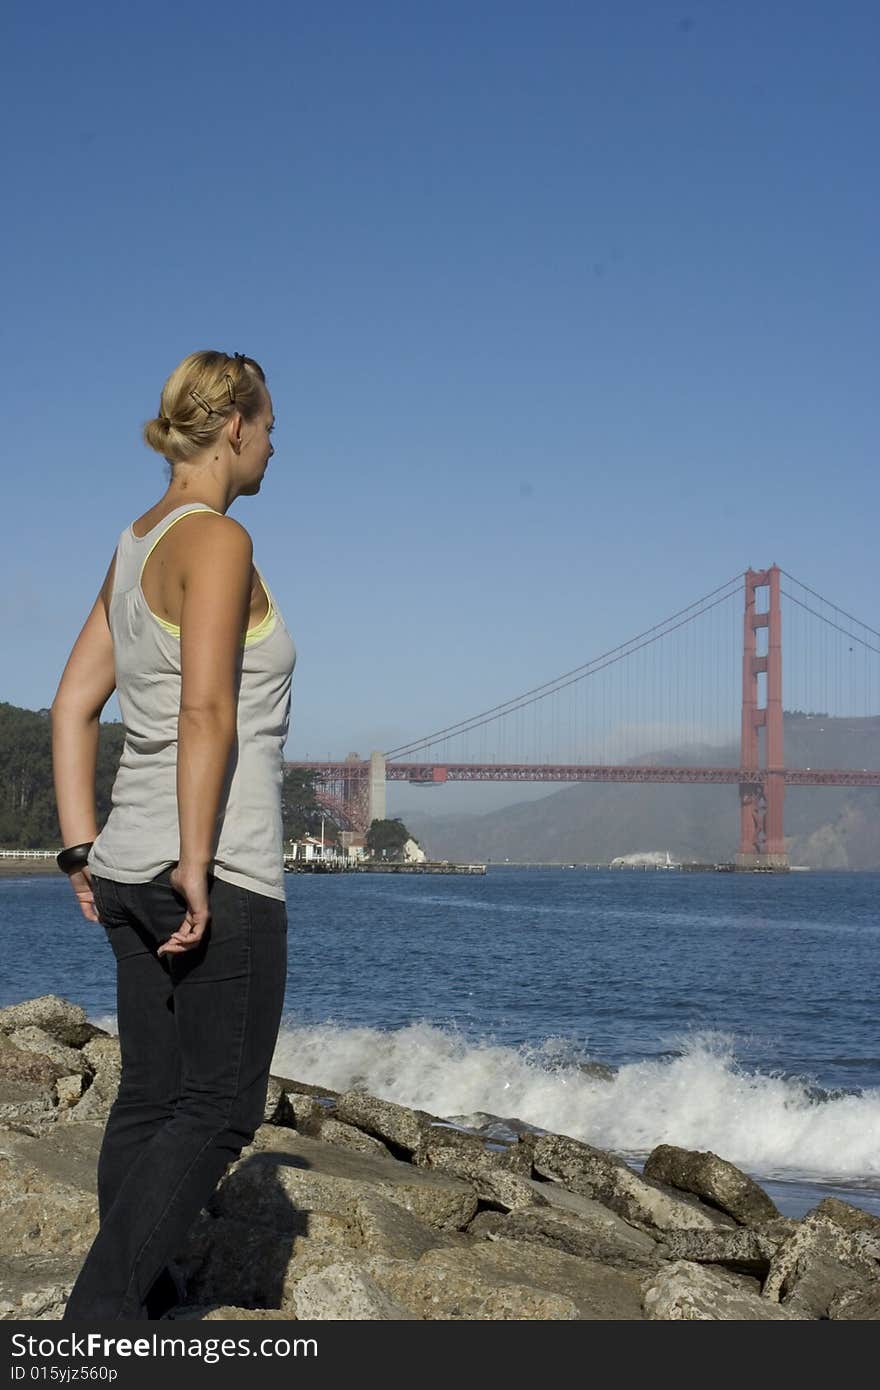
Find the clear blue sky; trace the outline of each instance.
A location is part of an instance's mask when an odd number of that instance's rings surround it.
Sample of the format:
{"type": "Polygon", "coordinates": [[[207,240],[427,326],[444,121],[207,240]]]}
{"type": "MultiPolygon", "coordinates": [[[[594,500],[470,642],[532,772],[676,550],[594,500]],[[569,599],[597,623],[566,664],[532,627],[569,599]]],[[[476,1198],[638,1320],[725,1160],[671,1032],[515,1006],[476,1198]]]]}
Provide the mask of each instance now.
{"type": "Polygon", "coordinates": [[[4,653],[0,698],[33,708],[48,705],[69,647],[98,589],[120,530],[164,491],[164,463],[139,442],[166,375],[187,351],[208,346],[249,353],[265,363],[278,417],[277,450],[261,495],[235,504],[299,647],[290,756],[388,747],[519,693],[644,628],[747,566],[779,563],[856,614],[877,624],[878,416],[878,138],[880,8],[871,0],[521,2],[156,3],[141,6],[12,4],[3,49],[5,215],[2,221],[5,505],[0,523],[4,653]]]}

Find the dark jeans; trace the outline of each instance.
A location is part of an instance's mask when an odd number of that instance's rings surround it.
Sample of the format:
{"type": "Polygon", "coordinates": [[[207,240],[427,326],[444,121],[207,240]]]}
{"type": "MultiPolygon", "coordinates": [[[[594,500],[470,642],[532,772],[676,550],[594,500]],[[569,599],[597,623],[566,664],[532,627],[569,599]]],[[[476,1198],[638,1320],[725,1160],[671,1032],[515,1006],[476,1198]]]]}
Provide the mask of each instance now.
{"type": "Polygon", "coordinates": [[[96,907],[116,957],[118,1026],[122,1058],[121,1086],[109,1116],[98,1163],[99,1231],[73,1288],[64,1316],[71,1320],[141,1319],[159,1316],[148,1296],[168,1280],[167,1265],[226,1169],[252,1137],[263,1118],[269,1071],[283,1004],[286,973],[287,919],[285,903],[215,878],[210,883],[211,918],[204,941],[191,952],[158,958],[155,950],[182,922],[186,904],[170,885],[168,869],[148,883],[129,884],[93,877],[96,907]]]}

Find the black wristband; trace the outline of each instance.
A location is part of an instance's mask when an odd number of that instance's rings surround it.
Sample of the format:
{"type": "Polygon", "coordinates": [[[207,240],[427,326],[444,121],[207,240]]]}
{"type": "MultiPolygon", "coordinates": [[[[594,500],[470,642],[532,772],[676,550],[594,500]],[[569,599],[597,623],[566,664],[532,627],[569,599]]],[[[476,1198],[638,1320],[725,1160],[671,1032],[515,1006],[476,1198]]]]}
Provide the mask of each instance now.
{"type": "Polygon", "coordinates": [[[60,870],[68,875],[83,868],[87,863],[93,841],[62,849],[56,857],[56,862],[60,870]]]}

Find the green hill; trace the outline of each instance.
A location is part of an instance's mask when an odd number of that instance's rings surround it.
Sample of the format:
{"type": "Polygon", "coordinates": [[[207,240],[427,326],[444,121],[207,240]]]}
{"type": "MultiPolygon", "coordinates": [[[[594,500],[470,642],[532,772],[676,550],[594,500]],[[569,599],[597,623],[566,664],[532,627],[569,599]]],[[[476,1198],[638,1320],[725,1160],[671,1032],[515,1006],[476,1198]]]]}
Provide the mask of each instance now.
{"type": "MultiPolygon", "coordinates": [[[[51,753],[51,724],[48,710],[33,712],[0,701],[0,846],[7,848],[51,848],[61,844],[54,799],[51,753]]],[[[101,724],[96,782],[96,799],[99,824],[103,823],[110,810],[110,793],[124,738],[123,726],[119,722],[101,724]]]]}

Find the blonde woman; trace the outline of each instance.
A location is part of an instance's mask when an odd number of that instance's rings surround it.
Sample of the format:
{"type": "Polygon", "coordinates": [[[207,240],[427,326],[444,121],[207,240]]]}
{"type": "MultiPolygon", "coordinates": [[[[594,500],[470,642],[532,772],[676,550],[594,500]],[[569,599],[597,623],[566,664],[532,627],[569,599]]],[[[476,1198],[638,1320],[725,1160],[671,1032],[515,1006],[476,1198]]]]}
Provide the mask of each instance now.
{"type": "Polygon", "coordinates": [[[175,369],[162,391],[159,415],[145,426],[144,437],[171,465],[166,494],[122,532],[100,594],[71,652],[52,707],[55,786],[64,849],[58,857],[87,920],[102,923],[116,959],[118,1026],[122,1059],[121,1085],[108,1119],[98,1165],[100,1228],[70,1296],[64,1318],[83,1320],[158,1318],[181,1296],[168,1264],[223,1173],[261,1123],[285,987],[287,922],[283,873],[280,793],[295,647],[253,558],[249,533],[226,513],[236,497],[258,493],[271,456],[272,404],[261,367],[249,357],[208,351],[191,354],[175,369]],[[94,791],[99,715],[115,688],[126,736],[107,823],[97,834],[94,791]]]}

